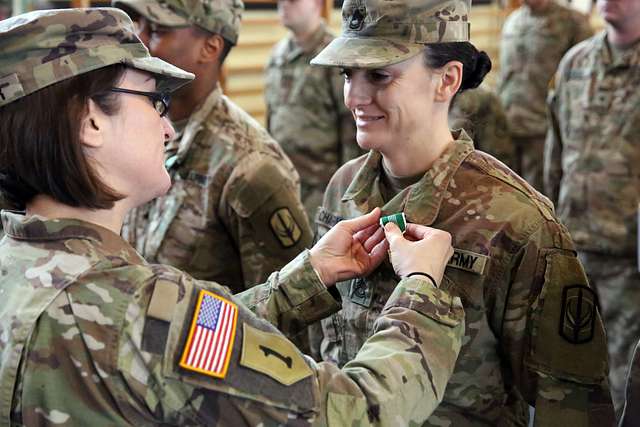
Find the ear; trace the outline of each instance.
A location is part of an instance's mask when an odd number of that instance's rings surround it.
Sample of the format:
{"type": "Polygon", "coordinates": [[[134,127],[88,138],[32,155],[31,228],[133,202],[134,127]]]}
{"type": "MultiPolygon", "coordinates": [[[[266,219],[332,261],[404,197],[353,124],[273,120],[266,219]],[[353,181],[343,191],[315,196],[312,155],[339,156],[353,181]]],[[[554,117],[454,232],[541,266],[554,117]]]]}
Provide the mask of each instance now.
{"type": "Polygon", "coordinates": [[[463,64],[458,61],[450,61],[441,68],[437,75],[439,79],[437,83],[435,94],[435,102],[448,102],[455,96],[462,82],[463,68],[463,64]]]}
{"type": "Polygon", "coordinates": [[[95,103],[91,98],[88,102],[87,111],[80,125],[80,143],[89,148],[99,148],[104,144],[105,134],[108,124],[106,118],[106,116],[95,103]]]}
{"type": "Polygon", "coordinates": [[[204,38],[200,49],[199,62],[204,64],[213,63],[219,63],[219,59],[224,49],[224,42],[223,37],[217,34],[212,35],[204,38]]]}

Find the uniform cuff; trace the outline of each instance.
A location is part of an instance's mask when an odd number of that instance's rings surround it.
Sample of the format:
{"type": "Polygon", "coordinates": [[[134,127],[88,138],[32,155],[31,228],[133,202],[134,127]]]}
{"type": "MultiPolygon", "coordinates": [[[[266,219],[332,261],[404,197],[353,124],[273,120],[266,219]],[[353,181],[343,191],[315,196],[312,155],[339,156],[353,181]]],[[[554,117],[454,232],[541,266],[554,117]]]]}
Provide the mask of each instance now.
{"type": "Polygon", "coordinates": [[[460,298],[452,296],[444,290],[434,288],[430,282],[420,279],[414,277],[402,279],[387,302],[383,311],[387,310],[394,307],[401,307],[410,309],[418,312],[442,324],[453,327],[459,324],[464,318],[464,311],[460,298]]]}

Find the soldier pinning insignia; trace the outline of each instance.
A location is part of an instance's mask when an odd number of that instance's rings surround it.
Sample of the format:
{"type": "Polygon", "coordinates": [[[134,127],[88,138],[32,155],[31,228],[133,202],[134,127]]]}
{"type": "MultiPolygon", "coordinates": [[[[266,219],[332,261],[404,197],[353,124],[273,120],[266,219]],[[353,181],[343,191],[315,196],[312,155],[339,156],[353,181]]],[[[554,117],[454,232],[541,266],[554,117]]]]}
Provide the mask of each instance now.
{"type": "Polygon", "coordinates": [[[597,314],[597,300],[595,292],[587,286],[581,285],[568,286],[563,289],[559,330],[560,335],[569,342],[575,344],[581,344],[589,342],[593,339],[597,314]]]}
{"type": "Polygon", "coordinates": [[[302,231],[288,207],[278,208],[271,216],[270,221],[270,226],[272,231],[280,243],[285,249],[293,246],[299,241],[302,236],[302,231]]]}
{"type": "Polygon", "coordinates": [[[180,366],[186,369],[219,378],[225,378],[228,367],[235,336],[238,310],[235,304],[209,291],[201,290],[199,294],[191,327],[181,359],[180,366]]]}

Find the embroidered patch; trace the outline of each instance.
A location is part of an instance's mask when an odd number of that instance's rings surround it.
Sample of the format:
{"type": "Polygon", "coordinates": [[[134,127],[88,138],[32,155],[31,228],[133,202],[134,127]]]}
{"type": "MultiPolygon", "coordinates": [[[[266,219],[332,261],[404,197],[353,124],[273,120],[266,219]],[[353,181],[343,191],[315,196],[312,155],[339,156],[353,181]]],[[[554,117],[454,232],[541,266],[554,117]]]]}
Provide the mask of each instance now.
{"type": "Polygon", "coordinates": [[[454,248],[454,253],[446,266],[463,270],[477,274],[482,275],[489,257],[485,255],[478,254],[470,251],[454,248]]]}
{"type": "Polygon", "coordinates": [[[594,291],[588,287],[583,285],[572,285],[564,288],[562,294],[562,299],[559,332],[562,337],[569,342],[575,344],[580,344],[589,342],[594,338],[595,325],[597,314],[596,308],[597,304],[596,295],[594,291]]]}
{"type": "Polygon", "coordinates": [[[211,292],[201,290],[199,294],[190,331],[187,340],[179,365],[183,368],[219,378],[224,378],[228,368],[231,352],[235,336],[238,310],[235,304],[211,292]]]}
{"type": "Polygon", "coordinates": [[[284,248],[288,248],[293,246],[298,243],[302,236],[302,231],[300,227],[297,223],[288,207],[284,207],[276,210],[270,217],[270,226],[273,233],[284,248]]]}
{"type": "Polygon", "coordinates": [[[243,340],[241,358],[239,364],[264,374],[283,384],[288,386],[308,377],[313,373],[295,346],[282,335],[262,331],[245,323],[243,327],[243,340]]]}

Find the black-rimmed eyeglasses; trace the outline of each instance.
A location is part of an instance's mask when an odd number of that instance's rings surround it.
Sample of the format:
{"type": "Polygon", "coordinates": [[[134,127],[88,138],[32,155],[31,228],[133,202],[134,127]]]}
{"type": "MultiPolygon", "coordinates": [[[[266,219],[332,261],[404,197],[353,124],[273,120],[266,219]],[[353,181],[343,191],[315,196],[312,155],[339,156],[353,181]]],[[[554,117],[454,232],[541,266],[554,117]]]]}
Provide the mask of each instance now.
{"type": "Polygon", "coordinates": [[[151,92],[139,91],[121,88],[110,88],[109,91],[113,92],[131,94],[144,96],[150,99],[154,107],[161,117],[164,117],[168,113],[170,105],[170,94],[165,92],[151,92]]]}

